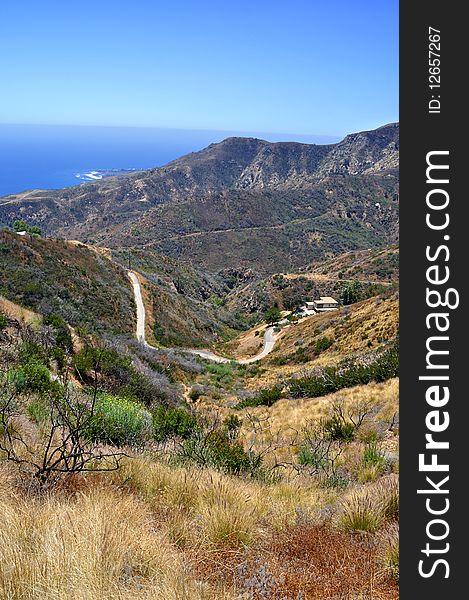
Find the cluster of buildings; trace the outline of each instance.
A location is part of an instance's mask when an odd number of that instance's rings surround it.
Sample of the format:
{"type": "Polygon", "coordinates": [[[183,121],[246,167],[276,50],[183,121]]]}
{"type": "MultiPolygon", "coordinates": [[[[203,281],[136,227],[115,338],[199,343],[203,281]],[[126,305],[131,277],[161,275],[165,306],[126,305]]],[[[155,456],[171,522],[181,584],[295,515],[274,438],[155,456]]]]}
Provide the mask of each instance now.
{"type": "Polygon", "coordinates": [[[321,297],[318,299],[306,302],[304,306],[299,309],[299,314],[307,315],[334,310],[339,309],[339,304],[334,298],[326,296],[327,297],[321,297]]]}

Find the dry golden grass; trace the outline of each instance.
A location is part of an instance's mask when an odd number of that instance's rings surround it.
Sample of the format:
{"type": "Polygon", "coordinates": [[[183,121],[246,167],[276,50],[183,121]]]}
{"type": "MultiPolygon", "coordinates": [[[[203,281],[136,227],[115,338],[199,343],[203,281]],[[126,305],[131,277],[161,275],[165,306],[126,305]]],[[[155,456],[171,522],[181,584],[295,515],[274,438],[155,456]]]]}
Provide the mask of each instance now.
{"type": "Polygon", "coordinates": [[[399,483],[396,475],[391,474],[372,484],[355,488],[351,490],[341,499],[340,508],[336,516],[338,526],[347,531],[353,531],[374,533],[383,527],[387,521],[399,519],[399,483]]]}
{"type": "MultiPolygon", "coordinates": [[[[380,565],[370,551],[370,543],[357,544],[348,534],[327,527],[310,525],[322,520],[321,511],[340,500],[340,492],[320,488],[306,477],[269,484],[226,475],[206,469],[175,467],[140,457],[126,460],[121,471],[79,479],[73,486],[46,496],[34,496],[15,490],[13,474],[0,464],[0,599],[11,600],[230,600],[263,597],[246,588],[246,582],[256,581],[259,565],[267,565],[271,573],[272,598],[293,597],[302,589],[304,599],[326,599],[329,591],[358,593],[376,587],[376,598],[395,598],[381,594],[383,589],[396,590],[386,582],[377,584],[380,565]],[[337,574],[339,563],[348,564],[347,569],[337,574]]],[[[379,504],[384,522],[393,509],[394,487],[381,483],[371,488],[379,504]]]]}
{"type": "Polygon", "coordinates": [[[208,469],[174,467],[142,459],[134,459],[126,462],[121,470],[113,475],[115,484],[124,485],[131,491],[143,498],[156,514],[164,514],[165,518],[171,517],[173,530],[172,536],[185,546],[219,548],[238,548],[248,546],[261,536],[267,522],[274,529],[296,522],[298,512],[313,514],[335,499],[337,494],[332,490],[324,490],[311,480],[297,478],[291,481],[285,481],[269,484],[254,480],[241,479],[208,469]]]}
{"type": "MultiPolygon", "coordinates": [[[[346,406],[358,402],[369,402],[373,405],[380,408],[374,417],[374,421],[390,422],[394,413],[398,412],[399,392],[399,381],[397,377],[382,383],[374,383],[343,389],[335,393],[320,398],[281,399],[270,407],[263,406],[236,411],[232,411],[242,419],[241,438],[250,444],[255,439],[257,448],[271,442],[273,437],[281,435],[287,445],[295,439],[298,433],[309,423],[327,415],[329,409],[332,403],[339,399],[344,401],[346,406]],[[253,432],[252,419],[259,423],[259,427],[253,432]],[[261,423],[265,423],[264,428],[261,423]]],[[[225,410],[222,415],[229,412],[225,410]]]]}
{"type": "Polygon", "coordinates": [[[207,470],[177,468],[140,458],[126,461],[122,470],[107,476],[91,476],[77,483],[75,490],[67,489],[49,496],[33,496],[15,490],[13,477],[2,464],[0,471],[0,597],[6,600],[141,600],[203,600],[238,598],[222,582],[198,580],[191,568],[228,556],[237,561],[246,550],[264,539],[266,531],[281,530],[297,521],[298,512],[315,514],[335,497],[335,493],[322,490],[310,482],[266,484],[243,480],[207,470]]]}
{"type": "Polygon", "coordinates": [[[219,597],[227,599],[231,597],[222,591],[220,596],[213,596],[205,586],[191,577],[185,568],[183,559],[156,522],[149,508],[132,496],[107,489],[101,490],[95,488],[72,497],[24,498],[12,495],[0,501],[0,598],[7,600],[132,600],[142,598],[161,600],[201,599],[219,597]]]}
{"type": "Polygon", "coordinates": [[[42,321],[42,316],[32,311],[10,301],[2,296],[0,296],[0,312],[10,317],[18,320],[28,325],[39,325],[42,321]]]}

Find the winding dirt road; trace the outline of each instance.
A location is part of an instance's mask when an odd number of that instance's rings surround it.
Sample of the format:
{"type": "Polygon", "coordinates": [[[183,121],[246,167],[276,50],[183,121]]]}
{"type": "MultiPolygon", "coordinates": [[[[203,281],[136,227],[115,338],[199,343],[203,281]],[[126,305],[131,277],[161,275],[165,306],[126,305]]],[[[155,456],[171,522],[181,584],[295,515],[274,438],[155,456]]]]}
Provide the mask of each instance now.
{"type": "MultiPolygon", "coordinates": [[[[265,331],[262,350],[256,355],[246,359],[232,360],[216,354],[209,350],[205,350],[182,348],[173,348],[176,350],[192,354],[213,362],[220,363],[225,363],[234,362],[238,364],[250,364],[259,361],[269,354],[274,348],[277,338],[274,332],[274,327],[270,327],[265,331]]],[[[136,339],[151,349],[153,347],[146,341],[145,334],[145,309],[142,296],[140,283],[135,272],[128,270],[128,276],[131,281],[133,289],[137,312],[136,339]]]]}

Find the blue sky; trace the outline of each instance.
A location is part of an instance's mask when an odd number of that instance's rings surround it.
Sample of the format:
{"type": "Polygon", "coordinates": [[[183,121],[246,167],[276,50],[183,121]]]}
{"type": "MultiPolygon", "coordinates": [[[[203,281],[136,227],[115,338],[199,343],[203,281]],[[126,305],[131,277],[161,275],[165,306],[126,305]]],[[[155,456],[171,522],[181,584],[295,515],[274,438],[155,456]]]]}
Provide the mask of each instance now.
{"type": "Polygon", "coordinates": [[[89,1],[11,0],[1,4],[0,55],[3,90],[0,101],[0,123],[17,123],[114,125],[244,131],[267,131],[304,134],[337,135],[375,127],[398,119],[398,0],[172,0],[99,0],[89,1]]]}

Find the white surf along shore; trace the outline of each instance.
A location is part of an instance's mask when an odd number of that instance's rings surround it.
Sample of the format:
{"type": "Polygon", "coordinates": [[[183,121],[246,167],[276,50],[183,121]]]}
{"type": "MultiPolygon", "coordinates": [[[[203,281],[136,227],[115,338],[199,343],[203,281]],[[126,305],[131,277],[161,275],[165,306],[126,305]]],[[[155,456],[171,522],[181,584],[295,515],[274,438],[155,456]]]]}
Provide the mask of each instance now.
{"type": "MultiPolygon", "coordinates": [[[[245,359],[232,360],[216,354],[209,350],[184,348],[172,348],[175,350],[199,356],[207,360],[218,363],[225,363],[234,362],[238,364],[250,364],[259,361],[269,354],[273,349],[277,340],[273,327],[268,327],[264,334],[263,347],[259,353],[252,357],[245,359]]],[[[140,283],[137,274],[132,271],[128,271],[128,276],[131,281],[133,289],[136,306],[137,319],[136,330],[136,336],[137,340],[149,348],[154,348],[146,341],[145,334],[145,309],[143,301],[140,283]]]]}

